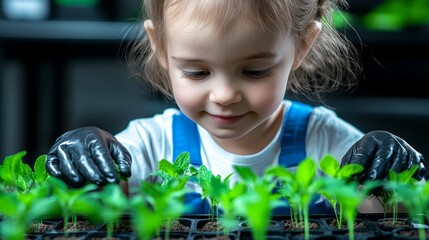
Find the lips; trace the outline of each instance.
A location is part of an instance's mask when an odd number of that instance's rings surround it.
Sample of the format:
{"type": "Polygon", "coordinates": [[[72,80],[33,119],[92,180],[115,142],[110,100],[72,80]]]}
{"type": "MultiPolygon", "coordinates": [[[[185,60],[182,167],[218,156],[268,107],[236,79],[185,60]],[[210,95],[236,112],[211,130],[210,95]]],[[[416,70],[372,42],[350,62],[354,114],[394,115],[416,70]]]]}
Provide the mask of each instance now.
{"type": "Polygon", "coordinates": [[[231,116],[214,115],[210,114],[211,118],[217,123],[220,124],[232,124],[237,122],[244,117],[244,113],[243,115],[231,116]]]}

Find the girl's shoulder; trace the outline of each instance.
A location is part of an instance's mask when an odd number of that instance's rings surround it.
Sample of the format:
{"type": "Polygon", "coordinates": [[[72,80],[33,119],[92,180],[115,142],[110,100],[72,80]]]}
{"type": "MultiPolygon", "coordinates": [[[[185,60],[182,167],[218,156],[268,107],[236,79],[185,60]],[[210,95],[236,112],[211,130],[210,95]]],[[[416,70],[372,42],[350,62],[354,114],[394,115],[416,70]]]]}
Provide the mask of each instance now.
{"type": "Polygon", "coordinates": [[[332,119],[333,118],[338,118],[338,117],[335,111],[324,106],[316,106],[313,108],[312,117],[312,118],[320,120],[332,119]]]}
{"type": "Polygon", "coordinates": [[[311,107],[311,115],[310,115],[313,120],[320,120],[336,118],[338,117],[335,111],[326,107],[321,105],[315,106],[310,104],[297,101],[289,100],[284,99],[286,100],[283,100],[283,106],[285,107],[286,111],[288,111],[292,105],[301,105],[311,107]]]}
{"type": "Polygon", "coordinates": [[[179,110],[175,108],[169,108],[160,113],[156,114],[151,117],[147,117],[134,119],[129,122],[127,127],[116,135],[118,137],[132,139],[145,139],[149,140],[149,139],[157,141],[161,139],[167,140],[171,138],[171,129],[173,116],[180,114],[179,110]]]}
{"type": "Polygon", "coordinates": [[[350,123],[339,117],[335,111],[324,106],[316,106],[313,110],[309,120],[309,126],[313,128],[317,128],[319,132],[323,131],[328,132],[335,132],[334,134],[338,133],[338,131],[345,132],[351,132],[360,135],[360,131],[354,126],[350,123]]]}
{"type": "Polygon", "coordinates": [[[173,108],[167,108],[169,109],[165,109],[162,113],[158,113],[154,115],[151,117],[146,117],[134,119],[129,122],[129,125],[143,126],[150,127],[170,127],[174,115],[177,115],[181,113],[179,109],[173,108]]]}
{"type": "Polygon", "coordinates": [[[314,159],[320,159],[327,153],[329,153],[340,159],[353,143],[354,143],[363,136],[363,133],[353,125],[338,116],[335,111],[323,106],[318,106],[314,108],[309,120],[307,132],[307,153],[314,159]]]}

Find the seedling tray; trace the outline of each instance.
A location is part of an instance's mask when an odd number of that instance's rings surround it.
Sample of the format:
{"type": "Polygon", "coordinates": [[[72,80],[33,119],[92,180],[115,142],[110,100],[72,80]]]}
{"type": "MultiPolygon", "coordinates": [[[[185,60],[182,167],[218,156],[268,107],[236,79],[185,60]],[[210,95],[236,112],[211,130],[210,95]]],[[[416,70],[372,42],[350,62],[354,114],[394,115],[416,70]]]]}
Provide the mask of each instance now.
{"type": "MultiPolygon", "coordinates": [[[[360,214],[356,220],[355,229],[355,240],[384,239],[418,239],[418,237],[402,236],[398,234],[407,231],[414,231],[418,227],[427,227],[427,225],[419,226],[405,214],[399,214],[398,219],[398,225],[394,226],[386,226],[382,224],[391,221],[391,215],[377,214],[360,214]]],[[[168,235],[170,240],[179,239],[186,240],[209,239],[252,239],[252,233],[245,220],[240,220],[238,225],[226,237],[222,231],[212,231],[202,230],[202,226],[209,221],[214,220],[207,215],[185,215],[178,219],[180,223],[187,227],[183,230],[177,231],[171,230],[168,235]]],[[[67,235],[63,230],[63,223],[61,219],[51,219],[43,222],[43,224],[51,225],[44,232],[38,231],[27,234],[27,239],[43,240],[56,239],[68,239],[91,240],[106,239],[105,224],[87,224],[92,226],[88,229],[69,230],[67,235]]],[[[330,222],[334,220],[334,215],[310,215],[310,221],[313,227],[310,230],[310,239],[349,239],[347,227],[341,229],[331,226],[330,222]]],[[[270,222],[270,227],[267,233],[267,239],[304,239],[304,231],[299,229],[287,229],[283,226],[290,220],[290,216],[274,216],[270,222]]],[[[132,229],[129,216],[124,216],[121,220],[121,224],[116,228],[112,239],[118,240],[138,240],[136,233],[132,229]]],[[[153,239],[166,239],[166,231],[161,231],[160,236],[153,239]]],[[[84,223],[85,219],[78,219],[82,222],[80,227],[85,228],[84,223]]]]}

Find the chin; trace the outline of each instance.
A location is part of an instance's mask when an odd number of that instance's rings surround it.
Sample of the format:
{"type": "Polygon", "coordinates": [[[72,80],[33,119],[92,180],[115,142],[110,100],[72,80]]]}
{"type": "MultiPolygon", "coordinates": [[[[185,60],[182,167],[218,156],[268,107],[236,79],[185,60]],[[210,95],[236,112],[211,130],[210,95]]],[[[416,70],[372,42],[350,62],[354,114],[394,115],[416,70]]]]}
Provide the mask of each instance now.
{"type": "Polygon", "coordinates": [[[208,130],[208,131],[212,137],[217,138],[215,139],[230,140],[237,139],[242,137],[246,134],[245,132],[229,129],[217,129],[213,131],[212,130],[208,130]]]}

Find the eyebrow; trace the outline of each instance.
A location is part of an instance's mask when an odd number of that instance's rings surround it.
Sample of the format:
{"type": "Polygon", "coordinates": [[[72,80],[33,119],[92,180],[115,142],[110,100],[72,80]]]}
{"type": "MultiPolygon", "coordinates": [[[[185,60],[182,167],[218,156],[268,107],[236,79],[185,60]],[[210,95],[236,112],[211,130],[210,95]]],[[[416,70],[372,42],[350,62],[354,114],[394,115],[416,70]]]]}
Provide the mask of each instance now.
{"type": "Polygon", "coordinates": [[[273,58],[277,57],[277,54],[273,52],[262,52],[258,53],[245,57],[244,60],[258,59],[265,58],[273,58]]]}
{"type": "MultiPolygon", "coordinates": [[[[277,57],[277,54],[273,52],[261,52],[259,53],[253,54],[243,58],[243,60],[244,60],[263,59],[264,58],[273,58],[277,57]]],[[[192,62],[204,62],[204,60],[195,58],[190,58],[178,57],[172,56],[172,59],[177,61],[192,62]]]]}
{"type": "Polygon", "coordinates": [[[172,59],[177,61],[192,62],[201,62],[204,60],[194,58],[190,58],[178,57],[172,56],[172,59]]]}

